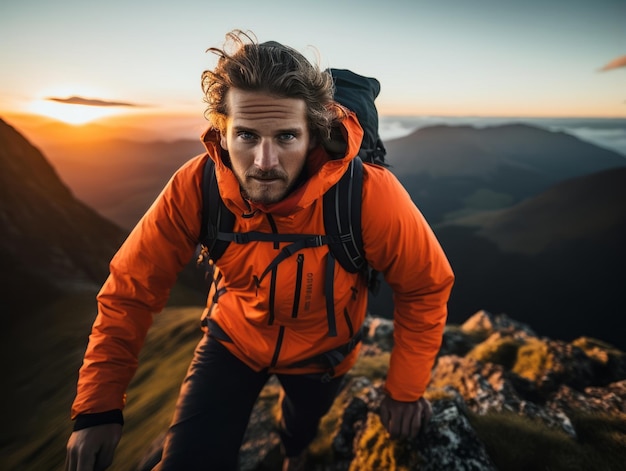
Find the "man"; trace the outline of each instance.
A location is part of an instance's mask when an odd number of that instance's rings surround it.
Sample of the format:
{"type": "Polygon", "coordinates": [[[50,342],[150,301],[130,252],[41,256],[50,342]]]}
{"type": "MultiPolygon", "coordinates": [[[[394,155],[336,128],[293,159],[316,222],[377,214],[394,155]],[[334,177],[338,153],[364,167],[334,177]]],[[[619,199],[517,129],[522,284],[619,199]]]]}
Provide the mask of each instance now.
{"type": "MultiPolygon", "coordinates": [[[[190,160],[175,175],[111,261],[111,273],[98,296],[99,309],[81,370],[72,413],[77,422],[68,443],[66,470],[104,469],[110,464],[121,433],[125,391],[137,367],[137,356],[154,314],[162,309],[178,273],[193,255],[201,229],[203,167],[207,158],[213,159],[221,198],[236,216],[234,232],[323,234],[322,195],[338,181],[359,149],[363,132],[354,114],[333,101],[332,78],[293,49],[273,42],[260,44],[239,30],[228,34],[225,49],[210,49],[219,56],[215,70],[202,74],[210,127],[203,137],[207,153],[190,160]],[[325,149],[345,149],[338,158],[325,149]]],[[[165,444],[159,470],[236,469],[238,453],[254,402],[269,377],[275,374],[282,385],[280,426],[285,470],[303,469],[307,446],[314,438],[320,420],[338,394],[343,376],[356,361],[357,347],[332,369],[307,360],[348,343],[359,329],[366,313],[367,287],[363,273],[349,273],[338,265],[334,268],[334,318],[328,315],[324,286],[328,246],[305,248],[271,266],[285,243],[256,241],[245,244],[231,244],[218,262],[219,282],[211,291],[205,314],[209,333],[199,342],[184,382],[165,444]],[[303,282],[309,296],[299,296],[303,282]]],[[[446,319],[446,305],[453,280],[452,271],[429,226],[395,178],[383,167],[364,165],[362,233],[367,262],[383,274],[395,293],[395,346],[391,357],[381,418],[393,438],[415,436],[431,412],[428,402],[422,397],[440,344],[446,319]]]]}

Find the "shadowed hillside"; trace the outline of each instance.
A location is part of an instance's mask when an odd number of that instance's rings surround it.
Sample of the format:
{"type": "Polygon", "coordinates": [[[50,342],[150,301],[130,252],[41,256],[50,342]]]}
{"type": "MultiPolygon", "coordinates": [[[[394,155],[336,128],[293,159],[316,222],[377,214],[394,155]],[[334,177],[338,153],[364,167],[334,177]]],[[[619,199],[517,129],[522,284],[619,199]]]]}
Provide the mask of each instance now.
{"type": "Polygon", "coordinates": [[[68,187],[62,183],[56,172],[39,151],[10,126],[0,119],[0,234],[0,278],[3,294],[0,304],[11,322],[15,316],[10,314],[16,304],[25,307],[31,304],[43,304],[49,295],[82,286],[89,287],[99,286],[107,276],[109,260],[126,235],[125,231],[98,215],[95,211],[76,199],[68,187]]]}
{"type": "MultiPolygon", "coordinates": [[[[5,384],[0,401],[3,425],[0,429],[1,469],[17,469],[40,470],[61,469],[65,443],[70,433],[69,408],[74,396],[78,370],[96,312],[95,295],[108,274],[108,263],[126,235],[126,231],[105,219],[76,198],[41,152],[10,126],[0,120],[0,263],[0,311],[5,322],[0,334],[0,356],[3,360],[5,384]]],[[[196,293],[191,294],[178,284],[173,291],[171,304],[184,300],[189,304],[199,299],[196,293]]],[[[194,328],[199,332],[198,324],[185,317],[194,328]]],[[[194,311],[195,320],[200,314],[194,311]]]]}
{"type": "Polygon", "coordinates": [[[119,139],[92,141],[88,140],[68,141],[64,144],[46,146],[46,154],[63,179],[80,199],[104,216],[128,230],[132,229],[142,215],[149,207],[173,174],[183,163],[204,150],[200,140],[180,140],[168,142],[162,141],[143,142],[119,139]]]}
{"type": "MultiPolygon", "coordinates": [[[[608,340],[621,348],[626,348],[623,332],[625,323],[621,315],[626,306],[622,293],[626,278],[626,168],[617,168],[563,182],[511,208],[470,216],[435,226],[435,230],[455,272],[456,280],[449,303],[450,321],[457,322],[467,313],[484,308],[497,313],[504,312],[533,325],[541,334],[568,340],[583,335],[590,335],[608,340]]],[[[371,298],[370,310],[383,315],[391,304],[391,292],[385,284],[378,297],[371,298]]]]}

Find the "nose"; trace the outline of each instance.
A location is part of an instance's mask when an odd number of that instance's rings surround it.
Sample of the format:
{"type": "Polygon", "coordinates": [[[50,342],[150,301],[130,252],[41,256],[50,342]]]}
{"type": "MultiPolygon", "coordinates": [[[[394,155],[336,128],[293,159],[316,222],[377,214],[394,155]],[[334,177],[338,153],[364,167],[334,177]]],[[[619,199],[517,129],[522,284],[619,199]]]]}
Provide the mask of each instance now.
{"type": "Polygon", "coordinates": [[[267,171],[272,169],[276,167],[279,163],[277,150],[274,144],[271,140],[263,140],[256,149],[257,151],[255,157],[254,163],[256,167],[263,171],[267,171]]]}

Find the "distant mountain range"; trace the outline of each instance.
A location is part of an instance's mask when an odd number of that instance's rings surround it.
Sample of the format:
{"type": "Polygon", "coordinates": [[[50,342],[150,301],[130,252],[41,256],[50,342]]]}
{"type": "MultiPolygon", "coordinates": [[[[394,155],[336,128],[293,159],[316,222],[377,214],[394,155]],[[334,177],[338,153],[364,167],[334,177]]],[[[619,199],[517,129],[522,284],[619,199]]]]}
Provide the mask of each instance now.
{"type": "Polygon", "coordinates": [[[476,128],[468,126],[435,126],[421,129],[406,137],[390,141],[386,145],[391,169],[400,179],[431,224],[480,211],[508,207],[534,195],[561,181],[610,168],[626,166],[626,157],[614,152],[594,145],[562,132],[553,132],[523,124],[511,124],[484,128],[476,128]]]}

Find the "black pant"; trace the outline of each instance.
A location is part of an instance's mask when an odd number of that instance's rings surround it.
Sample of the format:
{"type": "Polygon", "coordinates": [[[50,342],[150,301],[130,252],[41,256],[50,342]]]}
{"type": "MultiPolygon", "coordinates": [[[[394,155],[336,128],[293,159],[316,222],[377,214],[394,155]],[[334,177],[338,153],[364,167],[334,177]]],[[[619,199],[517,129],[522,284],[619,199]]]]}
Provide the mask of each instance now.
{"type": "MultiPolygon", "coordinates": [[[[166,438],[159,470],[237,470],[238,454],[252,409],[259,394],[270,376],[266,371],[256,372],[235,357],[214,338],[205,335],[197,347],[179,396],[173,421],[166,438]]],[[[282,403],[281,439],[287,456],[296,456],[307,447],[316,435],[320,419],[329,409],[339,391],[342,378],[335,378],[325,383],[312,377],[293,375],[276,375],[284,391],[282,403]]]]}

